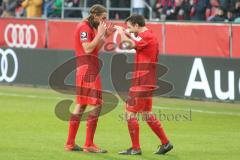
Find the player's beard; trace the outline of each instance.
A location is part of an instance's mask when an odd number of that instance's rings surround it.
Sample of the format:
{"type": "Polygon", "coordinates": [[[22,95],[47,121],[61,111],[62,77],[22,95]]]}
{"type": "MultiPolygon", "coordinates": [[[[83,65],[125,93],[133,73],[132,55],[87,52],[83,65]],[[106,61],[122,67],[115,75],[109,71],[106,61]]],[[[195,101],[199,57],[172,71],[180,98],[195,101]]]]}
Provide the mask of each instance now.
{"type": "Polygon", "coordinates": [[[97,29],[99,25],[99,23],[98,22],[94,22],[93,25],[94,28],[97,29]]]}

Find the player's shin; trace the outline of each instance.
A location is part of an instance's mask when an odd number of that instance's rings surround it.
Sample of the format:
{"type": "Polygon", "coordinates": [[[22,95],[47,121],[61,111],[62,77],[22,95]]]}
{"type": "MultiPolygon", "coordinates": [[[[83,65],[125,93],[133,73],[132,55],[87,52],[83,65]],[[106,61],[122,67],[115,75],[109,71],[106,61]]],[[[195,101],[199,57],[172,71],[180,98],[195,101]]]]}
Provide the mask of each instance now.
{"type": "Polygon", "coordinates": [[[89,113],[86,126],[86,138],[85,147],[88,147],[94,145],[94,136],[96,131],[98,119],[99,116],[101,111],[101,106],[99,106],[95,108],[89,113]]]}
{"type": "Polygon", "coordinates": [[[69,122],[69,128],[68,137],[67,141],[66,146],[70,148],[74,146],[75,144],[75,140],[76,136],[79,126],[81,118],[81,115],[75,115],[73,114],[70,119],[69,122]]]}
{"type": "Polygon", "coordinates": [[[94,144],[93,140],[94,142],[94,137],[97,125],[98,120],[98,116],[94,115],[89,115],[87,120],[86,129],[86,136],[85,147],[88,147],[93,145],[94,144]]]}
{"type": "Polygon", "coordinates": [[[67,142],[65,146],[65,149],[70,149],[70,150],[74,147],[75,143],[75,140],[78,130],[82,116],[86,108],[86,106],[78,105],[75,108],[75,109],[73,113],[70,118],[69,123],[69,128],[67,142]]]}
{"type": "Polygon", "coordinates": [[[147,119],[147,123],[152,130],[159,138],[162,144],[164,144],[168,143],[169,140],[168,139],[162,126],[161,123],[154,115],[150,114],[149,115],[147,119]]]}
{"type": "Polygon", "coordinates": [[[139,126],[138,121],[136,117],[132,117],[127,120],[128,124],[128,128],[132,143],[132,148],[135,149],[140,149],[139,136],[139,126]]]}

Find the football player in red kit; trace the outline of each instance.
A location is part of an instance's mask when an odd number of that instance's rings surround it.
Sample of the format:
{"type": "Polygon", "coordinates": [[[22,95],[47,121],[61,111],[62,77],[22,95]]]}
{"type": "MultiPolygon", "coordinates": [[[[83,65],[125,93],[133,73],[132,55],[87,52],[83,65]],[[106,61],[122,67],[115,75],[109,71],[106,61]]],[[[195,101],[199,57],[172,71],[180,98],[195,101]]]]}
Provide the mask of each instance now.
{"type": "Polygon", "coordinates": [[[151,93],[156,85],[157,75],[157,66],[159,50],[158,49],[158,41],[156,37],[152,31],[145,26],[145,22],[144,17],[140,15],[134,14],[126,19],[127,30],[125,30],[119,26],[115,26],[119,33],[121,38],[121,42],[125,42],[125,44],[128,44],[128,48],[134,48],[136,51],[133,78],[132,85],[129,90],[129,97],[126,104],[126,112],[127,118],[128,128],[132,143],[132,147],[126,150],[119,152],[119,154],[126,155],[139,155],[142,153],[139,141],[139,126],[137,118],[137,114],[140,113],[146,121],[149,126],[152,130],[158,137],[162,145],[157,149],[156,154],[164,154],[170,151],[173,147],[165,133],[165,132],[160,121],[151,113],[152,109],[152,93],[151,93]],[[143,96],[137,96],[137,91],[143,91],[143,96]],[[142,76],[145,74],[141,71],[144,70],[148,72],[148,76],[142,76]]]}
{"type": "Polygon", "coordinates": [[[76,71],[76,86],[81,88],[77,89],[76,106],[69,121],[69,127],[68,138],[65,147],[65,151],[80,151],[98,153],[106,153],[107,151],[98,147],[94,142],[94,135],[96,130],[98,119],[101,109],[102,101],[101,84],[100,77],[99,73],[100,69],[97,57],[100,49],[104,43],[104,39],[113,32],[113,25],[107,25],[106,18],[107,20],[107,11],[105,7],[101,5],[93,5],[90,9],[90,13],[89,17],[82,21],[77,27],[75,34],[75,44],[76,56],[80,58],[76,63],[82,63],[82,61],[86,61],[87,65],[79,66],[76,71]],[[89,112],[86,124],[86,139],[85,144],[82,148],[75,144],[75,138],[78,131],[79,125],[83,114],[87,106],[93,107],[89,112]],[[81,59],[81,56],[86,57],[81,59]],[[92,58],[93,55],[97,58],[92,58]]]}

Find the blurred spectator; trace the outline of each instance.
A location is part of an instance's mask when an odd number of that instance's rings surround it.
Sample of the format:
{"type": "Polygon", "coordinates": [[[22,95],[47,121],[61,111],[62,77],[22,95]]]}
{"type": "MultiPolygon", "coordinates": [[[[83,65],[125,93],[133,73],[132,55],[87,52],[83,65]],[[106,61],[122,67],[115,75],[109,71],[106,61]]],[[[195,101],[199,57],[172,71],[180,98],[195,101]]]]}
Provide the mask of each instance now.
{"type": "Polygon", "coordinates": [[[186,20],[190,20],[190,16],[191,6],[189,2],[189,0],[183,0],[183,3],[181,5],[181,9],[180,9],[178,14],[180,17],[178,18],[179,20],[182,15],[183,17],[183,19],[186,20]]]}
{"type": "Polygon", "coordinates": [[[44,8],[47,0],[42,0],[42,8],[41,6],[42,12],[42,16],[44,13],[44,8]]]}
{"type": "Polygon", "coordinates": [[[51,5],[51,9],[48,13],[48,17],[54,18],[58,17],[59,19],[61,17],[62,5],[63,0],[55,0],[53,4],[51,5]]]}
{"type": "Polygon", "coordinates": [[[18,4],[15,10],[15,15],[17,18],[26,16],[26,12],[24,8],[22,6],[22,2],[25,0],[17,0],[18,2],[18,4]]]}
{"type": "Polygon", "coordinates": [[[227,11],[226,16],[226,20],[229,22],[234,21],[233,12],[233,11],[230,7],[227,11]]]}
{"type": "Polygon", "coordinates": [[[156,0],[154,6],[153,5],[153,10],[155,13],[155,17],[159,19],[161,15],[161,10],[162,12],[161,7],[161,2],[158,0],[156,0]]]}
{"type": "MultiPolygon", "coordinates": [[[[117,11],[110,11],[110,19],[114,19],[116,20],[123,19],[127,18],[130,14],[130,11],[121,11],[115,10],[117,11]]],[[[111,2],[110,6],[113,8],[130,8],[130,0],[111,0],[111,2]]]]}
{"type": "MultiPolygon", "coordinates": [[[[153,18],[159,18],[162,20],[197,20],[199,21],[204,20],[216,22],[226,21],[230,22],[239,21],[240,23],[240,0],[130,0],[110,0],[109,3],[110,7],[115,9],[110,10],[109,13],[110,19],[120,20],[124,19],[130,15],[130,10],[134,13],[140,14],[145,16],[145,18],[149,18],[149,11],[144,4],[146,3],[153,8],[153,18]],[[122,8],[127,10],[121,10],[122,8]]],[[[62,3],[64,2],[65,11],[64,12],[64,17],[71,17],[82,18],[84,13],[80,10],[70,9],[71,8],[79,7],[83,5],[84,1],[78,0],[12,0],[0,0],[0,15],[3,17],[11,17],[13,16],[20,17],[24,15],[28,17],[40,17],[44,15],[43,17],[56,17],[60,18],[62,13],[62,3]]],[[[106,0],[86,0],[87,7],[90,7],[95,4],[101,4],[106,6],[106,0]]]]}
{"type": "Polygon", "coordinates": [[[168,19],[172,19],[171,17],[173,13],[174,15],[175,10],[174,12],[174,0],[157,0],[156,2],[155,9],[157,18],[160,18],[162,20],[168,19]]]}
{"type": "Polygon", "coordinates": [[[240,0],[238,0],[237,2],[236,0],[235,6],[233,10],[233,15],[234,19],[239,18],[240,16],[240,0]]]}
{"type": "Polygon", "coordinates": [[[22,3],[22,7],[26,9],[26,17],[30,18],[33,17],[41,17],[42,15],[42,6],[43,0],[24,0],[22,3]]]}
{"type": "Polygon", "coordinates": [[[53,11],[53,7],[55,0],[44,0],[45,2],[43,6],[43,16],[46,17],[50,14],[48,13],[50,13],[53,11]]]}
{"type": "Polygon", "coordinates": [[[190,18],[191,20],[195,20],[199,21],[201,20],[205,20],[205,11],[207,7],[208,3],[208,1],[206,0],[190,0],[191,9],[190,12],[190,18]]]}
{"type": "Polygon", "coordinates": [[[219,0],[219,4],[224,10],[228,10],[230,7],[230,0],[219,0]]]}
{"type": "Polygon", "coordinates": [[[2,3],[2,12],[3,12],[1,16],[4,17],[11,17],[15,16],[15,10],[18,6],[18,4],[19,6],[18,1],[14,0],[3,0],[2,3]]]}
{"type": "Polygon", "coordinates": [[[167,9],[165,15],[166,13],[166,19],[169,20],[182,20],[184,19],[183,14],[182,6],[183,2],[183,0],[177,0],[173,1],[171,8],[167,9]]]}
{"type": "Polygon", "coordinates": [[[217,7],[216,11],[216,15],[209,21],[216,22],[224,22],[226,19],[225,14],[224,7],[217,7]]]}
{"type": "Polygon", "coordinates": [[[169,13],[172,13],[168,15],[168,12],[167,15],[167,19],[170,20],[189,20],[190,18],[190,11],[191,7],[188,0],[175,0],[174,5],[172,9],[172,12],[169,13]]]}
{"type": "Polygon", "coordinates": [[[210,0],[210,2],[206,10],[206,19],[207,21],[211,21],[211,19],[217,15],[218,9],[220,6],[220,4],[218,0],[210,0]]]}
{"type": "Polygon", "coordinates": [[[2,0],[0,0],[0,15],[2,15],[2,9],[3,11],[2,6],[2,0]]]}
{"type": "Polygon", "coordinates": [[[146,0],[131,0],[131,4],[132,10],[133,13],[143,15],[144,17],[145,3],[144,5],[145,1],[146,0]]]}
{"type": "MultiPolygon", "coordinates": [[[[67,10],[66,8],[64,15],[64,17],[82,18],[82,12],[79,10],[67,10]]],[[[80,3],[80,0],[69,0],[65,1],[65,6],[69,8],[74,7],[79,7],[80,3]]]]}

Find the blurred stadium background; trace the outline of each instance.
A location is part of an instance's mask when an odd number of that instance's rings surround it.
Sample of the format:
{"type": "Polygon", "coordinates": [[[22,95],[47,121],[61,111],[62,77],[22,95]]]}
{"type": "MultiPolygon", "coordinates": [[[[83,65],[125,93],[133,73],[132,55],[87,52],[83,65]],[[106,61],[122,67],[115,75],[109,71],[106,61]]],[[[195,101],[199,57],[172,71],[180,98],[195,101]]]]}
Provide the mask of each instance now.
{"type": "MultiPolygon", "coordinates": [[[[240,25],[238,24],[240,15],[240,1],[236,0],[120,0],[69,0],[65,1],[59,0],[28,0],[38,4],[33,6],[25,6],[23,1],[1,0],[0,15],[0,65],[0,136],[1,140],[0,147],[0,159],[11,159],[23,160],[30,159],[90,159],[148,159],[197,160],[207,159],[214,160],[225,159],[238,160],[240,147],[240,107],[239,103],[240,97],[240,25]],[[133,13],[143,14],[146,18],[148,27],[154,31],[158,37],[160,54],[159,62],[167,67],[169,71],[160,78],[174,85],[174,90],[160,97],[154,97],[154,111],[162,121],[175,147],[172,153],[161,157],[152,154],[158,144],[155,136],[149,136],[151,130],[141,121],[141,141],[143,153],[142,157],[126,157],[117,155],[117,151],[129,146],[129,141],[126,124],[123,117],[124,109],[124,104],[121,99],[116,109],[101,117],[95,140],[104,148],[108,149],[110,153],[105,155],[80,153],[67,153],[62,150],[67,134],[67,123],[57,118],[54,111],[57,103],[62,100],[67,99],[74,100],[74,96],[57,93],[49,88],[49,77],[56,68],[68,60],[74,57],[74,40],[73,36],[76,25],[88,14],[89,7],[96,3],[103,4],[109,11],[109,19],[115,24],[124,25],[123,19],[133,13]]],[[[117,63],[120,67],[128,63],[126,62],[113,61],[116,56],[123,55],[127,56],[129,61],[132,62],[134,51],[119,47],[118,33],[116,31],[108,40],[101,52],[100,58],[105,62],[101,71],[102,77],[103,89],[117,94],[110,76],[112,63],[117,63]]],[[[76,141],[82,145],[85,138],[85,128],[82,124],[76,141]]],[[[74,84],[74,75],[72,72],[66,79],[66,84],[74,84]]]]}

